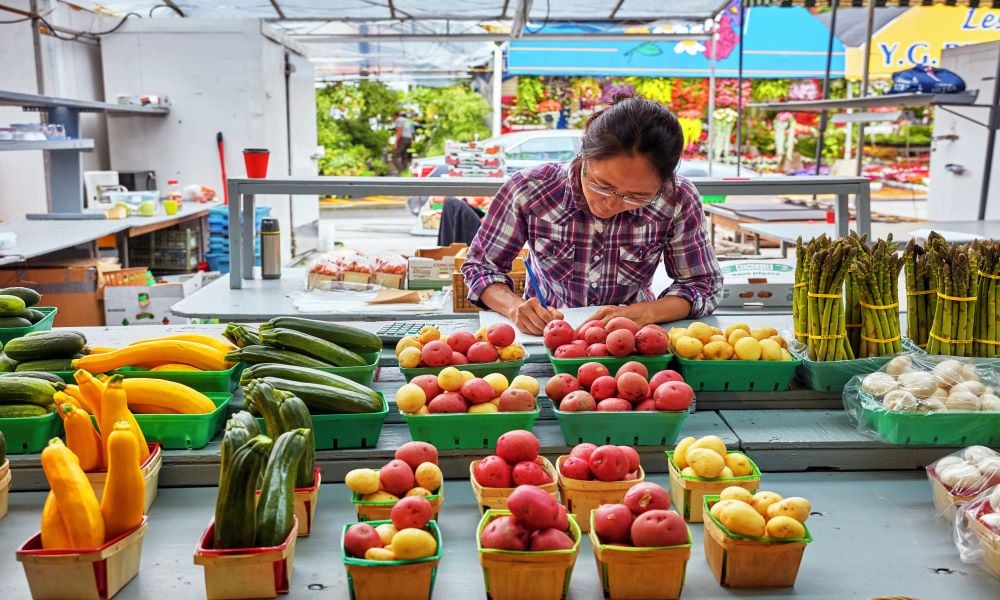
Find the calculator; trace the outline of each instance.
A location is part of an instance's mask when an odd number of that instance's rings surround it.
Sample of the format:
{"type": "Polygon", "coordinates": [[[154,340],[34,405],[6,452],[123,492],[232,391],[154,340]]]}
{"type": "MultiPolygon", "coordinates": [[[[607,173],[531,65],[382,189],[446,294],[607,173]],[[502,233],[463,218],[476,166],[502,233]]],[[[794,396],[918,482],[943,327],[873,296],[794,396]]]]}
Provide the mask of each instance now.
{"type": "Polygon", "coordinates": [[[374,333],[385,343],[392,343],[397,342],[406,336],[413,336],[417,335],[422,327],[430,325],[438,327],[442,334],[446,335],[452,331],[461,327],[466,323],[463,321],[440,320],[438,321],[393,321],[382,326],[374,333]]]}

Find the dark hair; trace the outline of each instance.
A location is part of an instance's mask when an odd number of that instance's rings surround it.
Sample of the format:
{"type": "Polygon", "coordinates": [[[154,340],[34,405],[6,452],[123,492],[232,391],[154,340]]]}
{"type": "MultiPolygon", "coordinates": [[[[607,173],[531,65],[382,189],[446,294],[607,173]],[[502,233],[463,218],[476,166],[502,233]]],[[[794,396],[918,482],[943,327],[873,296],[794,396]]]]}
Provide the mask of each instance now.
{"type": "Polygon", "coordinates": [[[672,186],[675,181],[675,174],[683,149],[683,134],[678,120],[668,108],[654,101],[624,94],[617,94],[609,108],[594,114],[587,121],[582,138],[580,156],[583,160],[597,160],[622,155],[642,155],[650,162],[664,181],[672,186]]]}

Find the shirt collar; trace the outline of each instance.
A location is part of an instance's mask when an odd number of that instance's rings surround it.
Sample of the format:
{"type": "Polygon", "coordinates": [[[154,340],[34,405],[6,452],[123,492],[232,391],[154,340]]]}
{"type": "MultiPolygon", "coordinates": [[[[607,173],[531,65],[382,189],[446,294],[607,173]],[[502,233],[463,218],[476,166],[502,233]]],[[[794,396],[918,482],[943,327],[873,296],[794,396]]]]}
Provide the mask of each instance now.
{"type": "MultiPolygon", "coordinates": [[[[571,161],[562,163],[562,168],[565,175],[565,181],[563,195],[565,201],[559,205],[559,209],[552,211],[549,221],[557,225],[564,224],[581,212],[590,218],[597,219],[590,212],[583,194],[581,179],[582,160],[578,156],[571,161]]],[[[636,210],[626,211],[616,218],[623,218],[631,221],[638,225],[668,220],[673,217],[676,208],[672,196],[676,191],[667,187],[659,199],[649,205],[636,210]]]]}

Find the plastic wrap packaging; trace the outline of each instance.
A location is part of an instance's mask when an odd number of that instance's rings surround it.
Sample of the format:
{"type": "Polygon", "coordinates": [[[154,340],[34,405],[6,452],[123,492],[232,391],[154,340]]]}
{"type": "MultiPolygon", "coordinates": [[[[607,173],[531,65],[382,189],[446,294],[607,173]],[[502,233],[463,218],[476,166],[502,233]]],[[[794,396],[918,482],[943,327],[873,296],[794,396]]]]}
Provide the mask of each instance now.
{"type": "Polygon", "coordinates": [[[862,432],[872,433],[893,444],[965,446],[973,444],[992,445],[1000,444],[1000,398],[997,394],[998,378],[994,362],[985,362],[974,359],[924,355],[912,353],[897,356],[888,361],[880,370],[865,376],[854,376],[844,388],[843,399],[845,410],[862,432]]]}
{"type": "MultiPolygon", "coordinates": [[[[893,358],[893,355],[833,361],[816,361],[809,358],[806,345],[799,342],[788,332],[783,332],[785,338],[791,340],[787,348],[796,358],[800,358],[802,362],[798,369],[800,379],[805,382],[810,389],[822,391],[842,391],[851,378],[855,376],[863,377],[877,371],[893,358]]],[[[903,354],[918,353],[924,353],[912,341],[905,337],[902,340],[903,354]]]]}
{"type": "Polygon", "coordinates": [[[323,254],[312,260],[307,271],[306,284],[306,289],[326,291],[333,290],[349,290],[368,291],[373,289],[371,280],[374,267],[372,259],[360,252],[352,250],[340,250],[323,254]]]}
{"type": "Polygon", "coordinates": [[[374,261],[374,266],[373,283],[388,288],[403,289],[406,277],[407,269],[407,259],[400,255],[384,254],[376,257],[374,261]]]}
{"type": "Polygon", "coordinates": [[[986,490],[1000,483],[1000,453],[984,446],[970,446],[961,450],[945,456],[926,467],[927,475],[932,487],[934,503],[939,515],[953,521],[957,509],[986,490]]]}
{"type": "Polygon", "coordinates": [[[959,511],[954,523],[954,540],[962,562],[979,565],[996,577],[1000,579],[1000,484],[987,489],[965,504],[959,511]]]}

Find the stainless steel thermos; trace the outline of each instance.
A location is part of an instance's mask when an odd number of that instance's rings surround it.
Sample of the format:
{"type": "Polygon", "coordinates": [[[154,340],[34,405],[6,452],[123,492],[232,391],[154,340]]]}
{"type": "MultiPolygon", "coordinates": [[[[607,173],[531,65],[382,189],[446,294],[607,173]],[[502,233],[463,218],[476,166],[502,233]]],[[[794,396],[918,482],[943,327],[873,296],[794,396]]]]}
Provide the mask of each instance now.
{"type": "Polygon", "coordinates": [[[274,218],[264,218],[261,222],[260,233],[261,255],[261,270],[263,279],[277,279],[281,277],[281,253],[280,230],[278,220],[274,218]]]}

